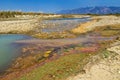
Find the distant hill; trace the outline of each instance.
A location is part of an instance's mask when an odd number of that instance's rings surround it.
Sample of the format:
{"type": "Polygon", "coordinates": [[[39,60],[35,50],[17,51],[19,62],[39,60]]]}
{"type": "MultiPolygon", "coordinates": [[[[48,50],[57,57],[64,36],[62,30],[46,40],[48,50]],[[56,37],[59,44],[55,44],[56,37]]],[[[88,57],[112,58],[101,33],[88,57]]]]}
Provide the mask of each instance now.
{"type": "Polygon", "coordinates": [[[86,7],[84,8],[80,8],[68,10],[62,10],[57,12],[57,14],[108,14],[112,13],[110,14],[120,13],[120,7],[86,7]]]}

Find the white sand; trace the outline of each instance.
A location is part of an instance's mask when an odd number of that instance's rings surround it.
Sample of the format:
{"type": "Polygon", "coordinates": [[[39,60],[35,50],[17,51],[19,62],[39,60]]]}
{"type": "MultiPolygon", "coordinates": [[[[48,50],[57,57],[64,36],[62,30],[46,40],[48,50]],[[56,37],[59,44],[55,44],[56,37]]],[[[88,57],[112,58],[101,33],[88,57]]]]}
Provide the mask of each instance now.
{"type": "Polygon", "coordinates": [[[37,21],[35,20],[18,20],[14,21],[0,21],[0,33],[4,33],[15,32],[17,33],[30,31],[31,30],[35,28],[37,24],[37,21]]]}
{"type": "Polygon", "coordinates": [[[91,18],[93,19],[93,20],[82,24],[78,27],[72,30],[74,33],[85,33],[89,31],[92,31],[94,28],[104,26],[118,24],[120,24],[120,17],[114,16],[96,16],[91,18]]]}
{"type": "MultiPolygon", "coordinates": [[[[77,74],[79,75],[72,77],[70,77],[66,80],[120,80],[120,51],[119,53],[120,49],[120,45],[116,45],[116,46],[109,48],[108,49],[108,50],[113,52],[113,54],[116,54],[117,52],[117,55],[113,57],[114,56],[100,60],[99,62],[95,64],[91,67],[90,64],[91,66],[91,61],[88,65],[87,64],[85,68],[86,72],[85,74],[77,74]]],[[[93,59],[95,59],[94,56],[93,59]]],[[[120,41],[119,42],[120,44],[120,41]]]]}

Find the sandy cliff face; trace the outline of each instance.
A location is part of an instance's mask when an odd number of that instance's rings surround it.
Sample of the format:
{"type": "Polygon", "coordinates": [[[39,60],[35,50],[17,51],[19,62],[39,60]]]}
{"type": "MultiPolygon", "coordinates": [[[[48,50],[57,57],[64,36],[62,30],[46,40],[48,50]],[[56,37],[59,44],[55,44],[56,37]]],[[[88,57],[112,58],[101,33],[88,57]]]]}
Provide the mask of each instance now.
{"type": "Polygon", "coordinates": [[[113,55],[108,58],[103,59],[99,61],[99,62],[95,64],[90,68],[90,65],[92,64],[88,64],[85,68],[86,72],[85,74],[80,74],[74,77],[71,77],[66,80],[120,80],[120,53],[119,55],[120,51],[119,53],[120,49],[120,41],[116,43],[118,44],[116,45],[115,45],[107,49],[107,50],[113,52],[111,54],[113,55]]]}

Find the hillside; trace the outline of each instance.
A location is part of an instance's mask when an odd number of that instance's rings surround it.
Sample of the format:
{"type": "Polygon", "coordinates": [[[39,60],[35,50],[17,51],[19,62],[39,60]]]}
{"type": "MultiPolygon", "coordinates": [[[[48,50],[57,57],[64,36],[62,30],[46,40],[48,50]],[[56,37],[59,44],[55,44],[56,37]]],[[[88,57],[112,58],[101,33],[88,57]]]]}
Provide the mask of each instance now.
{"type": "Polygon", "coordinates": [[[120,13],[120,7],[86,7],[84,8],[80,8],[68,10],[62,10],[57,12],[57,14],[108,14],[112,13],[113,14],[120,13]]]}

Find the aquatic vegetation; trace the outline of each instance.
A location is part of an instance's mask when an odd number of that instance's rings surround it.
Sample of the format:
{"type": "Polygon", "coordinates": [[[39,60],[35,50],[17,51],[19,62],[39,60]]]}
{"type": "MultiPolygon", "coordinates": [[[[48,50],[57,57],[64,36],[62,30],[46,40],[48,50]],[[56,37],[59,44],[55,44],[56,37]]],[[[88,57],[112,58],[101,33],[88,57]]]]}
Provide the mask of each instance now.
{"type": "Polygon", "coordinates": [[[44,58],[48,58],[52,52],[53,51],[46,51],[43,56],[44,58]]]}
{"type": "Polygon", "coordinates": [[[38,33],[33,35],[33,37],[44,39],[52,39],[65,38],[75,38],[77,36],[68,32],[53,32],[51,33],[38,33]]]}
{"type": "MultiPolygon", "coordinates": [[[[112,25],[108,26],[108,25],[97,27],[102,21],[99,19],[84,23],[75,28],[70,31],[51,32],[44,32],[40,31],[42,27],[43,28],[52,28],[50,24],[47,25],[49,26],[44,25],[41,27],[37,28],[30,32],[31,31],[26,31],[29,33],[25,33],[31,35],[36,38],[44,39],[49,39],[49,41],[44,43],[38,41],[38,44],[35,43],[30,45],[32,45],[32,47],[23,48],[23,52],[22,56],[17,58],[15,62],[13,63],[11,68],[8,70],[8,74],[9,73],[19,72],[17,74],[22,73],[22,70],[26,71],[27,69],[31,71],[26,72],[18,77],[17,79],[15,74],[15,79],[18,80],[26,80],[26,79],[30,80],[34,79],[35,80],[52,80],[57,79],[55,80],[63,79],[63,80],[69,76],[80,73],[81,72],[85,73],[85,71],[83,68],[89,60],[89,58],[91,55],[95,55],[99,53],[105,58],[109,57],[109,53],[106,51],[105,51],[108,46],[112,43],[113,39],[104,41],[105,40],[101,41],[97,40],[94,42],[89,44],[89,40],[85,43],[81,41],[79,41],[83,39],[81,37],[76,39],[76,37],[81,35],[81,34],[87,38],[82,40],[84,40],[89,39],[94,39],[97,37],[110,36],[119,35],[120,25],[112,25]],[[53,44],[55,42],[49,42],[51,39],[55,39],[59,41],[57,42],[59,43],[53,44]],[[66,41],[64,38],[75,38],[75,39],[71,39],[75,41],[72,41],[67,39],[66,41]],[[55,45],[60,45],[58,46],[53,46],[55,45]],[[63,42],[60,41],[63,39],[63,42]],[[86,33],[85,35],[82,33],[86,33]],[[95,34],[95,36],[93,35],[91,34],[95,34]],[[80,46],[79,44],[80,42],[81,44],[80,46]],[[45,44],[47,45],[45,46],[44,46],[45,44]],[[50,45],[48,46],[47,44],[48,44],[50,45]],[[78,40],[78,44],[77,43],[78,40]]],[[[57,26],[59,25],[53,24],[54,25],[53,27],[57,26]]],[[[23,30],[25,29],[20,28],[23,30]]],[[[116,39],[119,40],[119,38],[116,39]]],[[[115,23],[117,22],[116,20],[115,23]]]]}
{"type": "Polygon", "coordinates": [[[21,57],[17,58],[15,62],[12,64],[11,69],[10,67],[7,71],[7,74],[9,72],[13,72],[22,70],[27,68],[33,65],[34,65],[39,62],[44,60],[42,56],[44,54],[32,54],[30,55],[25,57],[21,57]],[[41,61],[40,59],[41,57],[41,61]]]}
{"type": "Polygon", "coordinates": [[[85,71],[83,69],[84,66],[83,65],[87,63],[87,62],[88,61],[83,59],[89,58],[89,54],[73,54],[71,55],[64,56],[60,58],[57,60],[47,63],[43,66],[39,67],[35,69],[31,72],[22,76],[21,77],[16,79],[17,80],[27,80],[25,79],[31,80],[29,79],[33,80],[31,79],[38,80],[49,80],[47,79],[51,80],[56,79],[54,80],[60,79],[64,79],[68,77],[69,75],[73,75],[73,73],[77,74],[77,73],[85,71]]]}
{"type": "Polygon", "coordinates": [[[93,47],[84,47],[79,50],[82,52],[88,52],[86,53],[92,52],[96,52],[98,50],[97,46],[93,47]]]}

